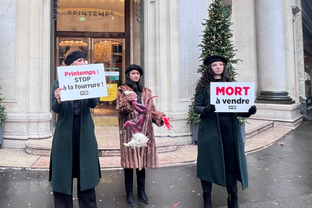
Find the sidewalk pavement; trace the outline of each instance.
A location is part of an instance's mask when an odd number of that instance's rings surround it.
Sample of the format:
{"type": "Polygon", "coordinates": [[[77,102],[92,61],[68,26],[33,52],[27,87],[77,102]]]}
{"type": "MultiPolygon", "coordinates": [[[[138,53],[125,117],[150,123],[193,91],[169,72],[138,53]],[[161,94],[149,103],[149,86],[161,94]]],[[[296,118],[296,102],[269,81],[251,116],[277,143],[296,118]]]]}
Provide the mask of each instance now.
{"type": "MultiPolygon", "coordinates": [[[[238,182],[238,199],[240,208],[310,208],[312,203],[312,156],[311,152],[312,146],[312,121],[304,121],[300,126],[286,135],[281,140],[275,140],[283,134],[284,130],[273,127],[258,125],[257,131],[262,133],[251,138],[255,140],[259,135],[263,138],[274,137],[271,141],[255,147],[259,143],[248,138],[246,147],[255,152],[247,156],[248,176],[248,188],[242,192],[242,186],[238,182]]],[[[132,190],[137,208],[158,207],[165,208],[178,208],[203,207],[202,188],[199,180],[196,176],[196,163],[191,161],[178,166],[172,161],[173,166],[167,168],[163,162],[162,168],[146,169],[146,190],[149,200],[149,205],[144,204],[139,200],[136,189],[132,190]]],[[[0,208],[7,208],[14,207],[50,208],[54,207],[52,187],[48,179],[49,175],[47,169],[25,168],[17,168],[3,167],[1,163],[0,172],[0,208]]],[[[124,175],[122,169],[108,170],[102,170],[102,177],[96,188],[97,207],[108,207],[121,208],[130,207],[126,200],[124,185],[124,175]]],[[[226,188],[213,184],[212,193],[212,207],[227,208],[227,195],[226,188]]],[[[5,160],[12,162],[23,157],[27,161],[27,155],[21,150],[6,156],[5,160]]],[[[74,207],[79,207],[77,195],[77,180],[74,178],[73,193],[74,207]]],[[[254,123],[247,127],[247,134],[254,134],[257,132],[249,130],[256,125],[254,123]]],[[[192,155],[196,154],[196,145],[190,145],[195,149],[192,155]]],[[[8,150],[1,149],[0,155],[8,150]]],[[[160,153],[162,158],[168,153],[160,153]]],[[[169,153],[172,155],[181,149],[169,153]]],[[[134,184],[137,184],[136,177],[134,177],[134,184]]],[[[262,140],[259,136],[257,140],[262,140]]]]}
{"type": "MultiPolygon", "coordinates": [[[[246,136],[247,138],[245,146],[246,154],[257,151],[270,146],[275,143],[280,139],[292,130],[288,128],[274,127],[274,123],[271,121],[267,121],[252,119],[248,119],[248,123],[246,125],[246,136]]],[[[4,148],[0,150],[0,168],[19,168],[36,169],[40,170],[49,168],[49,163],[50,159],[49,156],[43,156],[33,155],[26,153],[25,149],[18,149],[4,148]]],[[[158,153],[160,167],[175,166],[190,163],[196,162],[197,156],[197,145],[181,145],[183,146],[178,146],[177,150],[163,153],[158,153]]],[[[121,169],[120,162],[120,156],[108,156],[104,157],[100,157],[100,165],[102,170],[115,169],[121,169]]],[[[157,136],[156,141],[157,143],[157,136]]]]}

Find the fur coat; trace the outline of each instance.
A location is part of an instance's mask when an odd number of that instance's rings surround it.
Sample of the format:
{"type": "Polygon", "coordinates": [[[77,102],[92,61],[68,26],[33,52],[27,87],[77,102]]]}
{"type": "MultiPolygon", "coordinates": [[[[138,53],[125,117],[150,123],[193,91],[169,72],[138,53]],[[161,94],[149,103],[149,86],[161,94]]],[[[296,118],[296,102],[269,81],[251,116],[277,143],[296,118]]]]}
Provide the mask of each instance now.
{"type": "MultiPolygon", "coordinates": [[[[159,127],[163,125],[162,117],[166,114],[157,111],[152,99],[149,103],[147,113],[143,127],[142,133],[148,137],[149,139],[147,147],[136,148],[134,149],[124,146],[123,143],[127,143],[131,141],[132,135],[132,129],[128,126],[125,131],[119,133],[120,142],[121,160],[121,166],[125,168],[136,168],[140,170],[143,168],[157,168],[159,164],[158,163],[158,159],[155,140],[154,135],[153,127],[152,123],[155,123],[159,127]]],[[[131,102],[127,98],[124,93],[126,91],[133,91],[128,85],[123,85],[118,88],[117,99],[117,104],[116,108],[118,113],[119,126],[119,130],[121,130],[126,121],[133,119],[137,116],[137,112],[133,107],[131,102]]],[[[152,96],[152,92],[149,88],[144,88],[142,94],[142,104],[146,105],[146,101],[152,96]]]]}

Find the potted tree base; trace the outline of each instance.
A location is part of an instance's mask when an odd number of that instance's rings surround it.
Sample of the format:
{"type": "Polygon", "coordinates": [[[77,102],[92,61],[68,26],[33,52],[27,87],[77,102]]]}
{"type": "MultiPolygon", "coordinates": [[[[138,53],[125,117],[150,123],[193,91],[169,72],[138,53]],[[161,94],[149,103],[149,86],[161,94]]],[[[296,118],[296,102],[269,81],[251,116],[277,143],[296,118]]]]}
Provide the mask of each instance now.
{"type": "Polygon", "coordinates": [[[4,126],[2,125],[0,125],[0,149],[2,149],[3,145],[3,132],[4,126]]]}
{"type": "Polygon", "coordinates": [[[194,112],[194,98],[192,98],[192,102],[190,106],[189,104],[188,120],[188,124],[191,124],[192,130],[192,142],[193,144],[197,144],[198,140],[198,132],[200,120],[200,115],[194,112]]]}
{"type": "Polygon", "coordinates": [[[192,122],[192,139],[193,143],[192,141],[193,144],[197,144],[198,140],[198,133],[199,127],[199,123],[196,123],[192,122]]]}
{"type": "MultiPolygon", "coordinates": [[[[247,123],[247,119],[249,118],[238,117],[239,122],[240,126],[241,133],[244,146],[244,150],[245,148],[246,139],[246,135],[245,124],[247,123]]],[[[247,157],[246,153],[245,154],[247,157]]]]}
{"type": "Polygon", "coordinates": [[[246,136],[245,127],[245,123],[244,123],[240,125],[241,131],[243,142],[245,145],[246,141],[246,136]]]}
{"type": "MultiPolygon", "coordinates": [[[[4,124],[7,120],[7,115],[5,111],[6,108],[2,105],[1,104],[4,99],[4,98],[1,97],[2,94],[0,92],[0,148],[4,147],[3,146],[3,134],[4,124]]],[[[1,87],[0,85],[0,89],[1,91],[1,87]]]]}

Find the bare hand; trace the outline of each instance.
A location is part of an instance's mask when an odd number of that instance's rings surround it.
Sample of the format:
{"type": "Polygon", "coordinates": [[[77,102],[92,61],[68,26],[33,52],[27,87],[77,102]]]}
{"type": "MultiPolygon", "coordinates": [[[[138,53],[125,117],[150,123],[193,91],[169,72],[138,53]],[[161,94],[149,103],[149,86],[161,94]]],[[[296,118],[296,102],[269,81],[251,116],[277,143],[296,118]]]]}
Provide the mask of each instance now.
{"type": "Polygon", "coordinates": [[[60,91],[64,88],[57,88],[54,92],[55,97],[57,100],[58,104],[62,103],[61,102],[61,95],[60,91]]]}

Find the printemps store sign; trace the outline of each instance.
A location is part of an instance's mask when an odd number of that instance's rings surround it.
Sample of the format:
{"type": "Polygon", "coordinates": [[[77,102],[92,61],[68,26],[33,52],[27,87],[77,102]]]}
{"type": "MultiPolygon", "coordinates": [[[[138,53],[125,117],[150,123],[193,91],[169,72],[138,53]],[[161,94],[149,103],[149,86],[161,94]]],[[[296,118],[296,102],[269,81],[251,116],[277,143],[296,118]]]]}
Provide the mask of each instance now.
{"type": "Polygon", "coordinates": [[[72,10],[68,10],[67,14],[70,15],[75,16],[79,15],[77,16],[92,16],[99,17],[97,16],[105,17],[109,16],[110,17],[114,17],[114,12],[112,11],[80,11],[72,10]]]}

